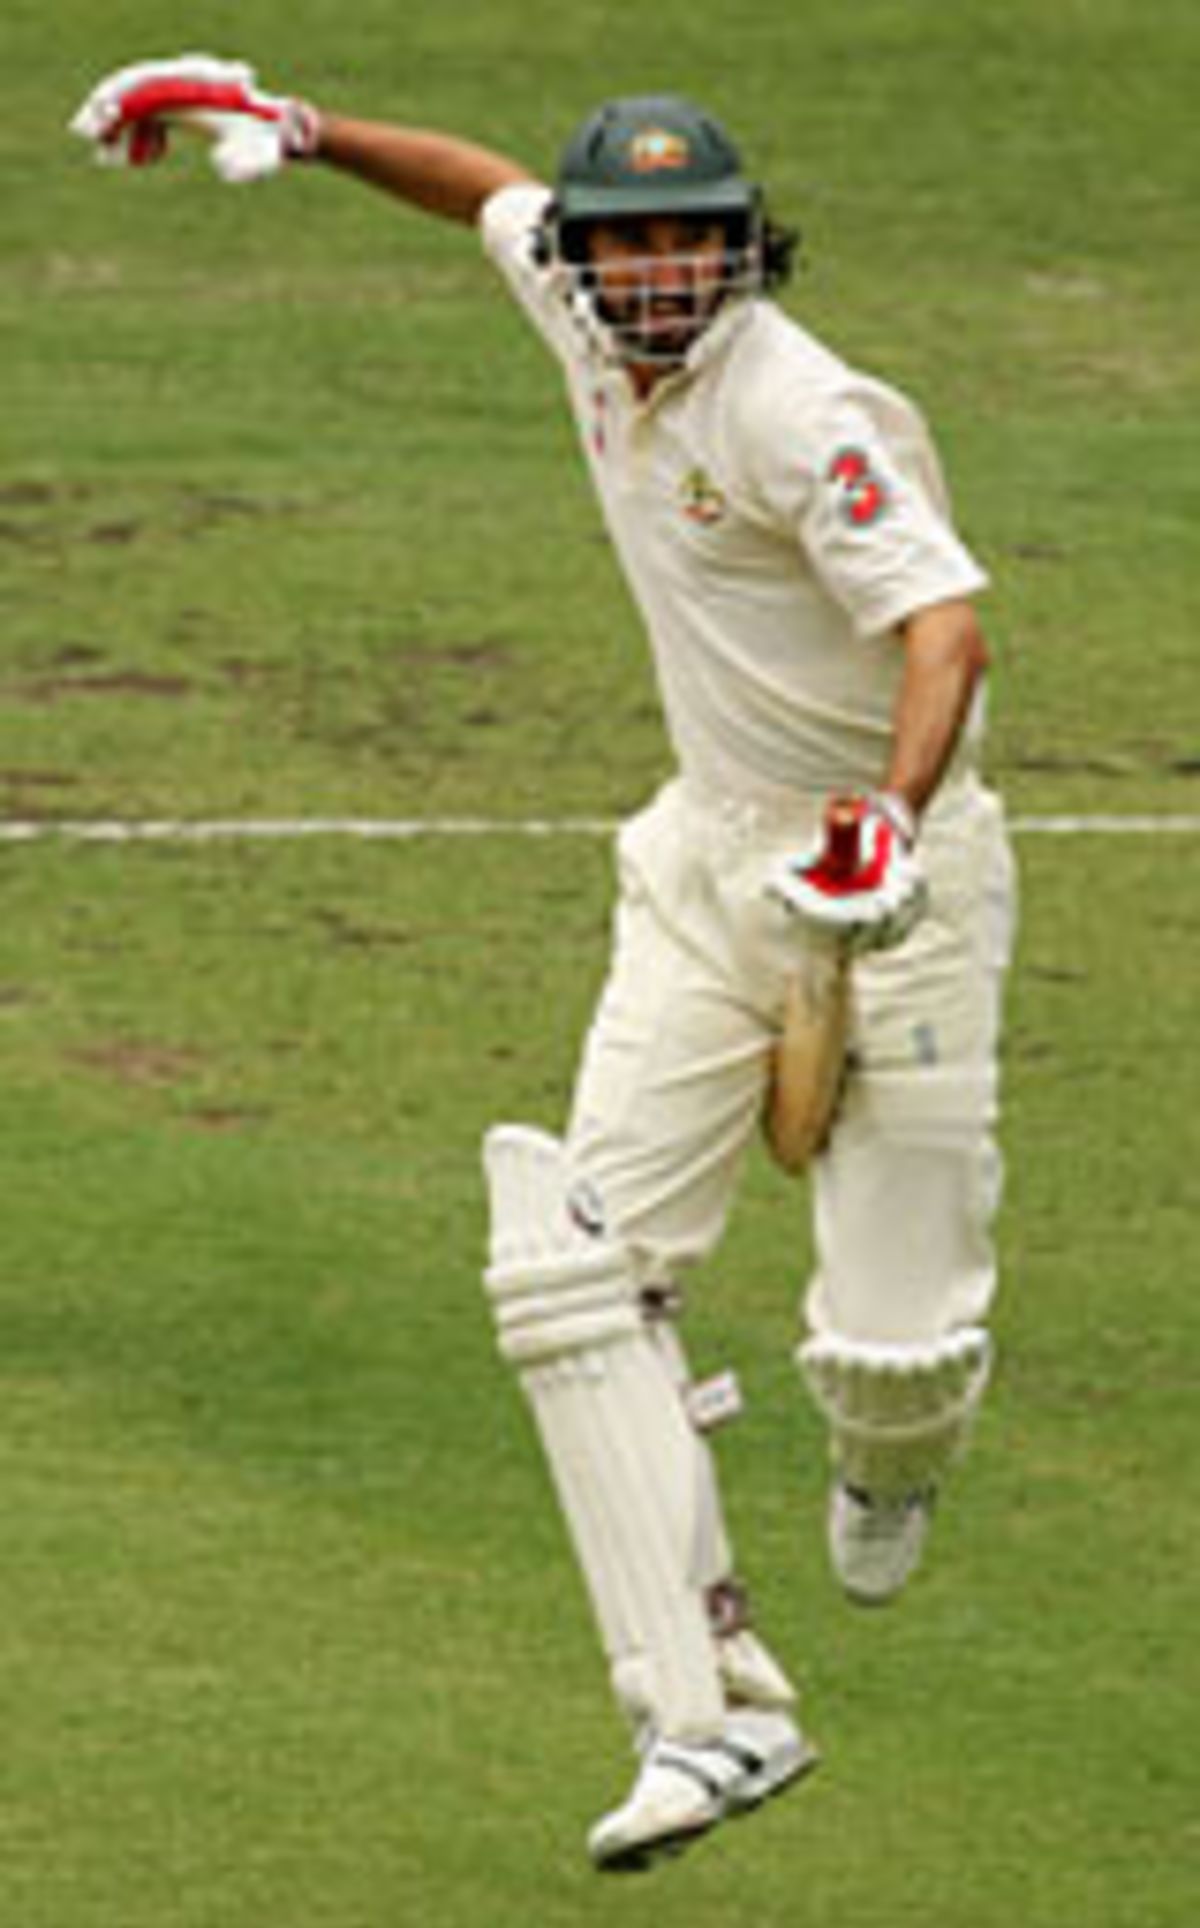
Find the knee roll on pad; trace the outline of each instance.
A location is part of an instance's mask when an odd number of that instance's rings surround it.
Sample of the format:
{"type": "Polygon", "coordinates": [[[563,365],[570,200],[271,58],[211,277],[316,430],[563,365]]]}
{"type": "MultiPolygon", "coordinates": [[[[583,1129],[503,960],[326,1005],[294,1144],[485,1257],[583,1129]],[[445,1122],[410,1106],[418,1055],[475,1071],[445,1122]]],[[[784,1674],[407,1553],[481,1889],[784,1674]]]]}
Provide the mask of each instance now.
{"type": "Polygon", "coordinates": [[[642,1328],[638,1294],[624,1247],[586,1229],[571,1215],[568,1177],[561,1142],[528,1126],[496,1127],[485,1139],[485,1164],[491,1208],[491,1262],[484,1277],[502,1354],[514,1365],[533,1365],[634,1337],[642,1328]]]}
{"type": "Polygon", "coordinates": [[[523,1368],[581,1355],[637,1336],[642,1324],[638,1296],[629,1274],[627,1257],[619,1247],[600,1247],[593,1252],[563,1254],[557,1261],[489,1266],[485,1283],[491,1300],[500,1352],[511,1364],[523,1368]]]}
{"type": "Polygon", "coordinates": [[[809,1339],[798,1349],[797,1358],[803,1377],[831,1428],[831,1449],[839,1475],[847,1484],[883,1498],[904,1496],[935,1484],[963,1448],[990,1375],[992,1351],[989,1335],[981,1327],[964,1327],[921,1346],[866,1344],[823,1333],[809,1339]]]}

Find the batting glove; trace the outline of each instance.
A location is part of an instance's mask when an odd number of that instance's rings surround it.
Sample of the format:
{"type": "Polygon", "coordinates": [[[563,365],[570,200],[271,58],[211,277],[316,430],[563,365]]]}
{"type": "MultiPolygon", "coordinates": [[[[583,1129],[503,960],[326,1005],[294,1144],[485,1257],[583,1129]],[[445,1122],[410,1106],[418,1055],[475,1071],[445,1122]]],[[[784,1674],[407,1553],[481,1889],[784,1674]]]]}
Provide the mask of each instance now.
{"type": "Polygon", "coordinates": [[[771,872],[766,890],[803,923],[839,939],[852,953],[893,947],[905,937],[923,914],[927,903],[927,884],[913,847],[914,825],[910,810],[900,797],[886,796],[835,799],[828,808],[824,833],[818,847],[782,859],[771,872]]]}
{"type": "Polygon", "coordinates": [[[143,166],[159,160],[167,151],[170,129],[177,124],[200,132],[212,139],[212,163],[223,181],[243,183],[278,172],[288,161],[311,158],[316,148],[319,126],[316,110],[302,101],[276,97],[260,90],[252,67],[202,54],[188,54],[176,59],[142,62],[111,73],[91,92],[69,124],[72,132],[93,143],[98,160],[105,164],[143,166]]]}

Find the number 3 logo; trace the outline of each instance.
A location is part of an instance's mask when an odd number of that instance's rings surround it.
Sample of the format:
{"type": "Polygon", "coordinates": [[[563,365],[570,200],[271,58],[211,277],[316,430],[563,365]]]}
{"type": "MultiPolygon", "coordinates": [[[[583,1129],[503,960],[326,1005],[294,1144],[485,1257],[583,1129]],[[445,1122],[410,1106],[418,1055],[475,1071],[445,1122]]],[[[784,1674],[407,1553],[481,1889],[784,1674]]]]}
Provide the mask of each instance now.
{"type": "Polygon", "coordinates": [[[848,447],[837,452],[829,466],[826,477],[838,492],[838,509],[843,519],[856,528],[866,528],[879,520],[887,505],[888,496],[885,484],[873,471],[869,457],[860,448],[848,447]]]}

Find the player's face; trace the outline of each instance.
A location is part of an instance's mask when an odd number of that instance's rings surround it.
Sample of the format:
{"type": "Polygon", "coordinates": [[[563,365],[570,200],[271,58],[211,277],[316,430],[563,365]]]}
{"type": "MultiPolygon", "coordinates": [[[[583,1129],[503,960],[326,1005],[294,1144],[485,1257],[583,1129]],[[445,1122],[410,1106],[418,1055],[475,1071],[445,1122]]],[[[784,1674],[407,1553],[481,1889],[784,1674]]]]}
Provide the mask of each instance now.
{"type": "Polygon", "coordinates": [[[605,320],[619,331],[629,346],[658,362],[682,359],[712,315],[727,284],[729,241],[723,222],[711,219],[661,215],[595,224],[589,235],[589,261],[596,278],[598,307],[605,320]]]}

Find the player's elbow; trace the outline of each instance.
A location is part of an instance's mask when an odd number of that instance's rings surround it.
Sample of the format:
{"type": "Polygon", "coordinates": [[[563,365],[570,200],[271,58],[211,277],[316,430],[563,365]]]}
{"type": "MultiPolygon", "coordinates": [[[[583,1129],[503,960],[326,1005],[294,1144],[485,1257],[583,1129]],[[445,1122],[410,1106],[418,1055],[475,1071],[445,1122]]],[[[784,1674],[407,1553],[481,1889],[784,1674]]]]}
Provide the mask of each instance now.
{"type": "Polygon", "coordinates": [[[902,639],[910,653],[929,662],[955,667],[964,682],[973,685],[987,673],[990,660],[988,645],[973,605],[969,601],[956,599],[927,607],[914,613],[902,626],[902,639]]]}
{"type": "Polygon", "coordinates": [[[964,682],[972,688],[983,679],[989,668],[990,654],[986,639],[974,611],[967,606],[958,636],[957,650],[964,682]]]}

